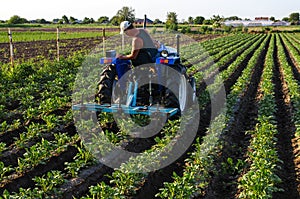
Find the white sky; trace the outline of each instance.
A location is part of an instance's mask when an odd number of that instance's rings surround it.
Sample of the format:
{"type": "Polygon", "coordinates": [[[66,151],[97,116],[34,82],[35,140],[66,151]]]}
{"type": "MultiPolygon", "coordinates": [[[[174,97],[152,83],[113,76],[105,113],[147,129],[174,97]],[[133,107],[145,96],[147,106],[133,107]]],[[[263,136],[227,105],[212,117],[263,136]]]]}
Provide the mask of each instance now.
{"type": "Polygon", "coordinates": [[[300,12],[300,0],[249,0],[245,1],[237,0],[180,0],[152,0],[148,1],[142,0],[89,0],[82,1],[68,0],[50,0],[46,1],[40,0],[3,0],[0,4],[0,20],[8,20],[11,16],[16,15],[30,20],[43,18],[47,20],[51,21],[55,18],[61,18],[64,14],[68,17],[71,16],[78,19],[82,19],[85,17],[93,18],[96,20],[101,16],[107,16],[110,18],[116,14],[118,10],[125,6],[132,7],[135,11],[135,16],[142,19],[145,13],[148,17],[153,20],[157,18],[163,21],[165,21],[168,12],[176,12],[179,22],[183,19],[187,20],[189,16],[195,17],[198,16],[202,16],[208,19],[217,14],[224,17],[235,16],[253,19],[258,16],[264,16],[268,17],[273,16],[277,19],[281,19],[284,17],[288,17],[291,12],[300,12]]]}

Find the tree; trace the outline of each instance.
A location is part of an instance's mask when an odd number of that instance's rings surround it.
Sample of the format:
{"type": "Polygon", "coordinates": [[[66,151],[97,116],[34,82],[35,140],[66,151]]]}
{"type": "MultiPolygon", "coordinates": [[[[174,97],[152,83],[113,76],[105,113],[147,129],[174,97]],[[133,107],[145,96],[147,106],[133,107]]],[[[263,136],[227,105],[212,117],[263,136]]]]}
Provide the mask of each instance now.
{"type": "Polygon", "coordinates": [[[113,16],[110,21],[111,26],[112,25],[116,25],[115,26],[120,24],[120,20],[118,16],[113,16]]]}
{"type": "Polygon", "coordinates": [[[177,14],[174,12],[169,12],[167,13],[166,28],[168,30],[172,30],[177,31],[178,29],[178,25],[177,14]]]}
{"type": "Polygon", "coordinates": [[[203,22],[203,24],[207,25],[211,25],[212,23],[212,21],[208,19],[205,19],[203,22]]]}
{"type": "Polygon", "coordinates": [[[105,16],[102,16],[96,21],[101,24],[104,23],[108,23],[109,21],[109,17],[105,16]]]}
{"type": "Polygon", "coordinates": [[[212,25],[213,23],[214,28],[218,28],[221,27],[221,22],[223,22],[225,20],[224,17],[222,17],[218,15],[213,15],[213,17],[211,19],[212,25]]]}
{"type": "Polygon", "coordinates": [[[157,19],[155,19],[153,23],[154,24],[161,24],[163,22],[161,20],[157,19]]]}
{"type": "Polygon", "coordinates": [[[93,18],[91,18],[85,17],[83,20],[83,24],[90,24],[95,22],[93,18]]]}
{"type": "Polygon", "coordinates": [[[27,21],[29,20],[27,20],[24,18],[19,17],[21,16],[15,15],[11,17],[7,22],[9,24],[21,24],[29,22],[27,21]]]}
{"type": "Polygon", "coordinates": [[[37,19],[37,21],[36,19],[37,23],[44,24],[48,24],[49,22],[44,19],[37,19]]]}
{"type": "Polygon", "coordinates": [[[202,33],[206,33],[208,30],[208,26],[201,26],[200,30],[202,33]]]}
{"type": "Polygon", "coordinates": [[[299,13],[291,13],[289,16],[290,20],[293,21],[299,21],[299,13]]]}
{"type": "Polygon", "coordinates": [[[130,7],[125,6],[123,7],[119,10],[118,11],[116,15],[118,18],[120,24],[121,22],[126,20],[132,22],[134,22],[135,18],[135,10],[130,7]]]}
{"type": "Polygon", "coordinates": [[[230,33],[232,30],[232,26],[226,26],[225,25],[224,30],[226,33],[230,33]]]}
{"type": "Polygon", "coordinates": [[[284,21],[289,22],[289,17],[285,17],[281,20],[284,21]]]}
{"type": "Polygon", "coordinates": [[[69,21],[71,24],[75,24],[77,20],[77,19],[71,16],[70,15],[69,21]]]}
{"type": "Polygon", "coordinates": [[[189,16],[191,17],[188,17],[188,22],[189,24],[193,24],[194,22],[194,21],[193,17],[189,16]]]}
{"type": "Polygon", "coordinates": [[[57,18],[56,18],[52,20],[52,23],[57,23],[61,20],[57,18]]]}
{"type": "Polygon", "coordinates": [[[231,16],[227,18],[225,19],[227,20],[232,21],[239,20],[243,20],[237,16],[231,16]]]}
{"type": "Polygon", "coordinates": [[[203,24],[203,22],[205,19],[205,18],[201,16],[197,16],[194,20],[194,23],[197,24],[203,24]]]}
{"type": "Polygon", "coordinates": [[[271,21],[275,21],[275,17],[271,16],[270,19],[271,21]]]}
{"type": "Polygon", "coordinates": [[[299,22],[299,13],[291,13],[289,16],[289,21],[294,24],[298,24],[299,22]]]}
{"type": "Polygon", "coordinates": [[[218,15],[213,15],[213,17],[211,19],[212,23],[218,22],[216,23],[218,23],[222,21],[224,21],[224,17],[222,17],[218,15]]]}
{"type": "Polygon", "coordinates": [[[60,24],[64,24],[64,20],[62,19],[58,19],[60,20],[56,23],[60,24]]]}
{"type": "Polygon", "coordinates": [[[67,16],[65,15],[61,17],[63,18],[62,19],[64,23],[69,24],[69,20],[67,16]]]}

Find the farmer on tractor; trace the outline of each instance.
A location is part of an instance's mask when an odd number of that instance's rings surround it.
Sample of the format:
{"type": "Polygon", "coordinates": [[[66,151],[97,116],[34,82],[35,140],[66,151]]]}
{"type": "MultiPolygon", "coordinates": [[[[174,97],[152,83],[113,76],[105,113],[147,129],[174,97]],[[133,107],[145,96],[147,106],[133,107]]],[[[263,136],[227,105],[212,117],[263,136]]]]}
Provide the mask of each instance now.
{"type": "MultiPolygon", "coordinates": [[[[133,26],[133,24],[128,21],[123,21],[120,25],[120,34],[125,34],[130,37],[132,37],[132,49],[130,54],[126,55],[118,55],[115,61],[116,69],[119,81],[123,75],[129,70],[132,64],[135,67],[145,64],[154,63],[155,59],[158,55],[158,49],[159,45],[156,41],[152,39],[148,32],[144,29],[138,29],[133,26]],[[131,64],[130,63],[131,60],[131,64]]],[[[122,79],[119,83],[121,87],[121,92],[124,92],[125,86],[125,80],[122,79]]],[[[154,69],[149,68],[152,72],[154,69]]]]}
{"type": "Polygon", "coordinates": [[[127,55],[119,55],[118,58],[124,60],[131,60],[133,65],[134,66],[138,66],[144,64],[150,63],[154,63],[158,52],[157,48],[159,47],[157,42],[153,40],[147,31],[143,29],[138,29],[133,26],[133,24],[128,21],[123,21],[120,25],[120,34],[125,34],[128,36],[133,37],[131,54],[127,55]]]}
{"type": "Polygon", "coordinates": [[[170,116],[187,109],[190,104],[195,101],[195,83],[194,78],[189,76],[186,72],[186,67],[181,64],[179,53],[179,40],[180,36],[176,35],[177,43],[177,50],[154,40],[145,29],[137,29],[128,21],[123,21],[120,25],[120,34],[125,34],[132,38],[132,46],[131,53],[126,55],[117,55],[115,50],[106,51],[106,57],[100,58],[100,64],[106,64],[100,75],[100,79],[97,86],[98,90],[96,94],[96,102],[101,106],[98,108],[105,112],[114,111],[116,107],[123,107],[123,111],[133,114],[137,113],[142,110],[144,114],[150,114],[151,111],[164,113],[170,116]],[[124,75],[130,70],[129,76],[124,75]],[[130,69],[133,65],[133,70],[130,69]],[[159,106],[164,107],[159,109],[159,106]],[[153,106],[155,103],[157,106],[153,106]]]}
{"type": "Polygon", "coordinates": [[[120,24],[120,33],[132,37],[132,49],[130,54],[126,55],[120,55],[116,56],[116,50],[105,51],[105,57],[100,58],[100,65],[105,64],[99,78],[97,85],[97,91],[95,95],[95,103],[82,103],[72,106],[73,110],[86,110],[111,113],[121,113],[133,115],[162,115],[167,118],[176,117],[181,116],[182,113],[190,109],[193,105],[197,106],[195,78],[187,74],[187,68],[181,62],[179,54],[179,40],[180,36],[176,34],[177,46],[177,50],[171,46],[166,46],[162,43],[156,42],[160,45],[156,47],[156,43],[144,29],[136,29],[129,21],[125,21],[120,24]],[[130,70],[127,77],[125,73],[130,70]],[[131,70],[132,65],[135,67],[131,70]],[[146,64],[146,67],[141,66],[146,64]]]}

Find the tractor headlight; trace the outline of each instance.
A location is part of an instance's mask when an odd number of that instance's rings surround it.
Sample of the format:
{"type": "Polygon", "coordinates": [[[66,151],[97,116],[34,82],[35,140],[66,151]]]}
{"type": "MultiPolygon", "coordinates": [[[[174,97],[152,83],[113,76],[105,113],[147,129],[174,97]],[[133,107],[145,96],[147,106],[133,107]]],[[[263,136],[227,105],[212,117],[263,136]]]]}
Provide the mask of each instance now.
{"type": "Polygon", "coordinates": [[[166,50],[162,50],[161,52],[161,56],[165,58],[168,57],[168,51],[166,50]]]}

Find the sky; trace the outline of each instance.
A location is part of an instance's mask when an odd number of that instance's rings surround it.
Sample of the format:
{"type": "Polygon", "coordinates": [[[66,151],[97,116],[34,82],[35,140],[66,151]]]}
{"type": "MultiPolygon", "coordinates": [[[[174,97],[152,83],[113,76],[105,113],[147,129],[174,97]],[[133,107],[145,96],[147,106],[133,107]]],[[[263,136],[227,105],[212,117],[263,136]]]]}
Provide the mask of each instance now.
{"type": "Polygon", "coordinates": [[[174,0],[173,1],[167,0],[99,0],[87,0],[83,1],[67,0],[50,0],[46,1],[40,0],[2,0],[0,8],[0,20],[8,20],[12,15],[17,15],[28,20],[39,19],[44,19],[51,21],[56,18],[60,18],[64,15],[73,17],[81,20],[85,17],[92,18],[95,20],[102,16],[113,17],[124,5],[134,9],[136,18],[143,18],[146,13],[148,18],[153,20],[157,18],[165,22],[168,12],[176,12],[178,21],[187,20],[189,16],[193,17],[202,16],[208,19],[215,15],[219,15],[224,17],[237,16],[243,19],[246,18],[253,19],[256,17],[275,17],[275,19],[281,19],[284,17],[288,17],[290,13],[296,12],[300,12],[300,0],[249,0],[245,1],[237,0],[174,0]]]}

